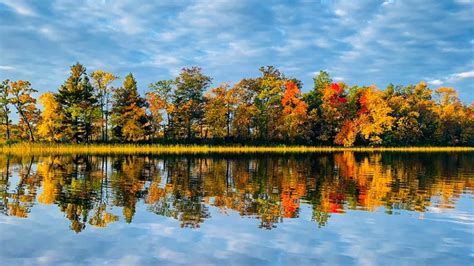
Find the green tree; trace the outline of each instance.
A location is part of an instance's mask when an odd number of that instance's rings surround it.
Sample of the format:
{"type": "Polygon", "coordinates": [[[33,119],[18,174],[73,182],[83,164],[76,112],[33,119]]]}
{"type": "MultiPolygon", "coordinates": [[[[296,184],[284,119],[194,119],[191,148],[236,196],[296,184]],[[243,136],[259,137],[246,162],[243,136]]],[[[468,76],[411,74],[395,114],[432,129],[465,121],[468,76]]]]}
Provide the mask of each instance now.
{"type": "Polygon", "coordinates": [[[259,68],[262,75],[261,77],[257,78],[256,82],[257,96],[255,99],[255,104],[258,110],[257,117],[257,124],[260,140],[272,141],[281,138],[280,133],[278,130],[282,111],[281,101],[283,94],[285,81],[286,79],[280,71],[272,66],[268,66],[259,68]]]}
{"type": "Polygon", "coordinates": [[[204,112],[204,101],[203,92],[207,89],[211,82],[211,78],[203,74],[201,68],[197,67],[190,68],[183,68],[180,74],[176,79],[176,89],[173,101],[174,106],[175,106],[173,114],[175,134],[183,139],[184,133],[188,141],[189,141],[195,137],[195,131],[199,131],[202,137],[202,124],[204,112]]]}
{"type": "Polygon", "coordinates": [[[320,70],[319,72],[313,79],[314,82],[312,90],[304,94],[303,95],[303,101],[307,102],[308,108],[308,118],[312,125],[311,128],[311,137],[313,141],[317,139],[321,139],[321,136],[325,134],[323,127],[323,123],[320,119],[322,112],[323,94],[324,90],[330,86],[333,82],[330,76],[326,71],[320,70]]]}
{"type": "Polygon", "coordinates": [[[474,146],[474,102],[472,102],[470,106],[466,106],[465,109],[464,114],[465,112],[465,117],[463,120],[462,124],[461,143],[462,145],[473,146],[474,146]]]}
{"type": "Polygon", "coordinates": [[[63,115],[63,129],[68,140],[78,143],[90,141],[93,133],[93,125],[98,119],[100,110],[99,108],[97,99],[94,94],[94,88],[90,83],[86,73],[86,68],[79,63],[77,63],[71,67],[71,74],[61,87],[56,95],[56,101],[60,104],[63,115]]]}

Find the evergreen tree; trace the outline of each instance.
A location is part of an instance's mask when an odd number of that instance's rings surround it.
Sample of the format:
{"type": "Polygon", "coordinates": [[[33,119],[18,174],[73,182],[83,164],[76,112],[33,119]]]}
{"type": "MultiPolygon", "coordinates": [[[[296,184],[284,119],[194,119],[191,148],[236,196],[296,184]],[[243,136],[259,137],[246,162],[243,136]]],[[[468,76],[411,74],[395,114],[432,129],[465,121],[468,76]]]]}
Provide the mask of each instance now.
{"type": "Polygon", "coordinates": [[[112,96],[112,118],[113,134],[116,139],[120,141],[139,141],[145,139],[149,130],[148,120],[146,113],[146,101],[139,94],[136,81],[132,74],[130,73],[124,78],[123,86],[115,89],[112,96]]]}
{"type": "Polygon", "coordinates": [[[86,68],[79,63],[77,63],[71,67],[71,74],[61,87],[56,95],[56,101],[60,104],[63,115],[63,119],[62,124],[65,135],[68,140],[78,143],[88,142],[91,140],[94,121],[97,121],[98,113],[97,99],[94,94],[94,89],[90,82],[86,72],[86,68]]]}

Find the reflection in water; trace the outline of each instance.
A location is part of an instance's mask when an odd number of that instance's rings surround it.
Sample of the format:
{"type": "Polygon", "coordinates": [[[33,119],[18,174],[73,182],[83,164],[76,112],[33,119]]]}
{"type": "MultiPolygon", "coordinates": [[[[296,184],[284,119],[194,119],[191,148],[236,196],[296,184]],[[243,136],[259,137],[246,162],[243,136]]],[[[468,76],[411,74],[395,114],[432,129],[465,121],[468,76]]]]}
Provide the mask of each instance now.
{"type": "Polygon", "coordinates": [[[211,218],[209,206],[218,207],[224,214],[233,210],[244,216],[254,217],[259,220],[259,228],[272,229],[285,218],[295,218],[299,215],[301,203],[311,204],[313,220],[320,228],[331,222],[331,213],[343,213],[347,210],[360,210],[373,211],[382,207],[388,215],[396,213],[399,209],[419,212],[421,216],[429,207],[444,208],[453,208],[461,193],[471,193],[474,182],[474,155],[467,153],[428,153],[414,154],[392,153],[361,153],[345,152],[330,154],[278,155],[204,156],[93,156],[88,155],[33,157],[0,156],[1,173],[0,186],[0,210],[3,215],[27,218],[31,210],[38,204],[55,204],[70,222],[70,228],[76,232],[81,232],[89,226],[105,227],[110,223],[122,220],[132,224],[137,205],[142,201],[149,212],[179,220],[181,227],[197,228],[211,218]],[[111,211],[116,208],[121,209],[121,217],[111,211]]]}

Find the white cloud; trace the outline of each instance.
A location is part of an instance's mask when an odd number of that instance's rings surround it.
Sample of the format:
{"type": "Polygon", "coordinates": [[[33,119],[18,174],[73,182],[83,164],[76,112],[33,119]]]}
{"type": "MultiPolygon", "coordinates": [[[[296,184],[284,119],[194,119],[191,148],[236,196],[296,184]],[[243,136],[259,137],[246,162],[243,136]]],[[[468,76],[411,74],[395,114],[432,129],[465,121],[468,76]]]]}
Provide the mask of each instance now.
{"type": "Polygon", "coordinates": [[[318,38],[314,40],[314,43],[317,47],[327,49],[325,48],[330,48],[332,46],[331,42],[327,39],[323,38],[318,38]]]}
{"type": "Polygon", "coordinates": [[[438,79],[436,79],[434,80],[428,81],[428,83],[435,86],[439,86],[439,85],[443,84],[443,81],[438,79]]]}
{"type": "Polygon", "coordinates": [[[347,14],[346,11],[345,11],[341,9],[337,9],[333,12],[338,16],[345,16],[347,14]]]}
{"type": "Polygon", "coordinates": [[[29,6],[27,4],[20,0],[1,0],[0,3],[2,3],[14,10],[14,11],[20,15],[27,16],[35,16],[37,15],[35,11],[29,6]]]}
{"type": "Polygon", "coordinates": [[[13,70],[15,69],[11,66],[4,65],[0,65],[0,70],[8,71],[13,70]]]}
{"type": "Polygon", "coordinates": [[[158,55],[154,57],[151,64],[158,67],[164,67],[175,66],[181,64],[182,62],[180,59],[174,56],[168,55],[158,55]]]}
{"type": "Polygon", "coordinates": [[[474,78],[474,71],[464,71],[466,72],[461,72],[452,74],[440,79],[434,79],[427,82],[432,85],[437,86],[441,85],[445,83],[451,83],[460,81],[464,79],[473,78],[474,78]]]}
{"type": "Polygon", "coordinates": [[[459,71],[472,69],[472,10],[465,6],[433,0],[426,0],[423,5],[414,5],[403,0],[369,1],[322,1],[302,0],[292,4],[285,2],[269,5],[253,0],[232,1],[228,0],[181,0],[170,3],[133,0],[98,1],[88,0],[79,4],[74,0],[41,1],[1,0],[13,13],[23,15],[7,21],[0,28],[0,36],[5,36],[0,47],[1,78],[13,78],[10,66],[21,69],[22,78],[28,79],[41,88],[56,89],[64,80],[67,67],[78,60],[89,69],[102,68],[122,76],[131,71],[136,74],[139,84],[147,84],[158,79],[170,78],[185,66],[201,66],[207,74],[213,77],[216,84],[225,81],[236,82],[240,79],[259,75],[258,66],[273,65],[297,78],[301,78],[306,91],[312,86],[313,71],[327,69],[332,76],[341,77],[349,84],[375,84],[382,86],[392,82],[396,84],[416,83],[423,77],[437,84],[443,82],[460,88],[461,97],[473,98],[468,92],[473,88],[466,80],[471,74],[459,71]]]}
{"type": "Polygon", "coordinates": [[[474,0],[455,0],[456,3],[461,4],[473,4],[474,2],[474,0]]]}
{"type": "Polygon", "coordinates": [[[56,30],[49,26],[43,26],[38,29],[38,32],[44,36],[45,37],[53,41],[57,41],[60,39],[60,35],[56,32],[56,30]]]}
{"type": "Polygon", "coordinates": [[[467,72],[462,72],[453,74],[452,77],[456,79],[460,79],[473,78],[474,76],[474,71],[465,71],[467,72]]]}

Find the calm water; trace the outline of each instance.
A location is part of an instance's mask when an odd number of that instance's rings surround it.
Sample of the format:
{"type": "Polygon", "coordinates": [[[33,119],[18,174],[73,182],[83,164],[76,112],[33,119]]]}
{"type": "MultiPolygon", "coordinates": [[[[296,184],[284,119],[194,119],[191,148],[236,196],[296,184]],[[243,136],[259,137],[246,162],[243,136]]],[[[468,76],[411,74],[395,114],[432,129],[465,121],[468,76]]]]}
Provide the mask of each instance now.
{"type": "Polygon", "coordinates": [[[188,264],[294,265],[298,264],[425,265],[466,265],[474,263],[474,153],[343,153],[292,155],[110,156],[77,155],[73,156],[20,157],[0,155],[0,260],[3,265],[68,264],[188,264]]]}

